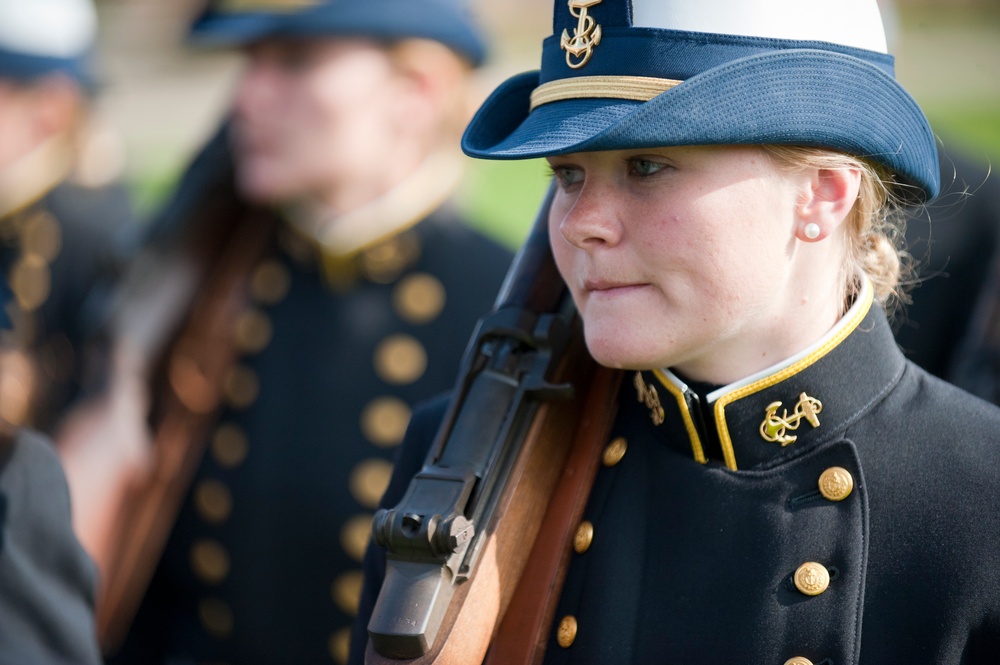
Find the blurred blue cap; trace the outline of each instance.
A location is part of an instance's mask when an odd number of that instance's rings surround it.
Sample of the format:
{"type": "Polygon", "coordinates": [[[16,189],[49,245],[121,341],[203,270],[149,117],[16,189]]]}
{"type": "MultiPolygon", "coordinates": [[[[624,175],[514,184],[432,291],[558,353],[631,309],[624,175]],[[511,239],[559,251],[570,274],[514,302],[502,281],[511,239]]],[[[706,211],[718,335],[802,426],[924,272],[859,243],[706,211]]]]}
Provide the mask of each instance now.
{"type": "Polygon", "coordinates": [[[28,81],[53,73],[64,73],[89,88],[95,83],[91,57],[97,30],[97,19],[95,10],[90,0],[0,0],[0,77],[28,81]]]}
{"type": "Polygon", "coordinates": [[[196,43],[210,45],[243,45],[268,37],[298,37],[359,36],[389,42],[409,38],[421,38],[437,41],[469,59],[473,65],[481,64],[485,56],[485,41],[464,0],[212,0],[193,25],[190,36],[196,43]]]}

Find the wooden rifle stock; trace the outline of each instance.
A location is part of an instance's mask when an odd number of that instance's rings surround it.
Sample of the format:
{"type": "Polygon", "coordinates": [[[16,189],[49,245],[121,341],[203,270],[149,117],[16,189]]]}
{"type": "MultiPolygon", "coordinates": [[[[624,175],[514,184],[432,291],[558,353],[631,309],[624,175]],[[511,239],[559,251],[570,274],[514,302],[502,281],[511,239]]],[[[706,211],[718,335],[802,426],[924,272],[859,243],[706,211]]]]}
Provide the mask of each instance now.
{"type": "Polygon", "coordinates": [[[552,193],[550,189],[527,242],[514,261],[492,314],[481,321],[466,353],[455,396],[422,471],[415,476],[402,502],[393,511],[380,511],[373,522],[373,537],[389,551],[386,579],[370,623],[366,660],[370,665],[481,663],[494,637],[498,637],[490,661],[506,665],[539,661],[568,557],[568,543],[590,489],[611,420],[620,373],[598,367],[587,352],[572,302],[552,260],[547,231],[547,216],[552,193]],[[518,389],[490,374],[511,344],[528,352],[500,366],[521,365],[536,352],[545,355],[545,384],[525,393],[525,384],[538,383],[538,375],[518,375],[518,389]],[[410,534],[430,523],[424,538],[433,538],[432,528],[444,533],[454,548],[440,547],[429,557],[423,545],[401,537],[408,528],[410,534]],[[499,623],[513,597],[520,620],[499,623]],[[487,451],[468,452],[497,432],[487,451]],[[563,340],[553,331],[552,320],[564,321],[563,340]],[[470,479],[469,461],[487,460],[470,479]],[[449,490],[435,494],[426,488],[437,489],[449,480],[449,490]],[[538,338],[526,339],[525,332],[539,333],[538,338]],[[507,396],[506,403],[497,405],[499,396],[507,396]]]}

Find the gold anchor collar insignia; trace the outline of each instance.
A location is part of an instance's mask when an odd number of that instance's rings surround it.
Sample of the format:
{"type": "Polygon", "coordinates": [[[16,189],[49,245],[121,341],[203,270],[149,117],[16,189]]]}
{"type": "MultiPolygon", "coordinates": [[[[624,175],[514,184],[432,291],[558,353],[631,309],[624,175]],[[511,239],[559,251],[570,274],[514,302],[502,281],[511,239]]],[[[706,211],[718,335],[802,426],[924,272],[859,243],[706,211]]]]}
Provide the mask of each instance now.
{"type": "Polygon", "coordinates": [[[634,385],[636,389],[638,401],[650,409],[650,416],[654,424],[658,426],[664,422],[665,416],[665,411],[661,404],[657,390],[655,386],[646,383],[642,376],[641,372],[636,372],[634,378],[634,385]]]}
{"type": "Polygon", "coordinates": [[[596,46],[600,43],[602,33],[601,27],[588,12],[589,8],[602,2],[602,0],[568,0],[570,14],[579,20],[572,36],[564,29],[561,36],[560,45],[566,52],[566,61],[568,66],[573,69],[578,69],[584,66],[590,59],[596,46]]]}
{"type": "Polygon", "coordinates": [[[784,408],[782,416],[777,416],[777,410],[783,405],[781,401],[773,402],[766,407],[765,418],[761,424],[759,431],[765,441],[780,443],[783,448],[797,440],[797,436],[788,434],[788,430],[797,430],[803,419],[810,423],[814,429],[820,426],[818,415],[823,407],[819,400],[802,392],[791,414],[784,408]]]}

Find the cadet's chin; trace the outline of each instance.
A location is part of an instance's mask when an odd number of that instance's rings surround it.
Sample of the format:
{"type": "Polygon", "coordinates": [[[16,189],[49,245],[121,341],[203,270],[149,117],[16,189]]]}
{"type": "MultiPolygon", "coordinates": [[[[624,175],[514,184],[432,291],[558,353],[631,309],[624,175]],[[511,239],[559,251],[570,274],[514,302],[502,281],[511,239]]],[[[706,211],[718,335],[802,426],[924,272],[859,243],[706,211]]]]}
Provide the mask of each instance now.
{"type": "Polygon", "coordinates": [[[236,171],[236,185],[242,195],[252,202],[260,204],[274,204],[290,198],[294,195],[284,183],[280,177],[269,169],[257,167],[252,165],[239,165],[236,171]]]}
{"type": "Polygon", "coordinates": [[[585,327],[585,337],[587,348],[591,355],[600,365],[611,368],[628,370],[661,368],[660,359],[652,356],[648,351],[632,341],[624,338],[621,334],[614,335],[614,331],[598,332],[592,332],[585,327]]]}

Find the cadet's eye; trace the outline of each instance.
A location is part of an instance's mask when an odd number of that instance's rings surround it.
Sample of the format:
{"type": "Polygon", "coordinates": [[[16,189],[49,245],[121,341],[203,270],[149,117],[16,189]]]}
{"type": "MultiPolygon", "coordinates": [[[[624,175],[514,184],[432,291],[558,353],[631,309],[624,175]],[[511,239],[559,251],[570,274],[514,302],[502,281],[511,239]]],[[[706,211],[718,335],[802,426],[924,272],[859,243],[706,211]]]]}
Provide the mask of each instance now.
{"type": "Polygon", "coordinates": [[[275,54],[274,59],[275,65],[287,74],[298,74],[306,71],[312,67],[316,58],[316,50],[305,43],[290,42],[282,45],[275,54]]]}
{"type": "Polygon", "coordinates": [[[636,175],[641,176],[649,176],[655,174],[666,167],[665,164],[641,158],[634,158],[630,160],[630,171],[636,175]]]}
{"type": "Polygon", "coordinates": [[[566,189],[583,181],[583,170],[577,167],[566,165],[550,165],[551,174],[559,181],[560,186],[566,189]]]}

